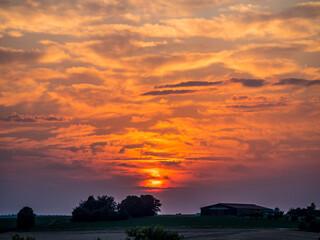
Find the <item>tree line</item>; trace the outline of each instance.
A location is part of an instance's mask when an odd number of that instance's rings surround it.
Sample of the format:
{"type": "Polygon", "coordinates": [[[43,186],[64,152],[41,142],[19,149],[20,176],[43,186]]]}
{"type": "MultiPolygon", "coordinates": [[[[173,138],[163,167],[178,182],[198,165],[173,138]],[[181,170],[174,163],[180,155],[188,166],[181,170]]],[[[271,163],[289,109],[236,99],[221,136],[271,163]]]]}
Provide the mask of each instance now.
{"type": "Polygon", "coordinates": [[[103,195],[96,198],[90,195],[86,201],[81,201],[78,206],[72,212],[72,221],[76,222],[87,221],[107,221],[118,220],[148,216],[153,216],[157,214],[160,210],[161,205],[160,201],[151,195],[140,195],[140,197],[133,195],[128,196],[118,204],[112,196],[103,195]]]}
{"type": "Polygon", "coordinates": [[[298,225],[299,229],[307,231],[318,232],[320,232],[320,210],[316,210],[316,206],[313,202],[311,205],[306,207],[307,208],[292,208],[288,211],[287,215],[290,216],[291,220],[295,222],[299,221],[298,222],[298,225]]]}
{"type": "MultiPolygon", "coordinates": [[[[77,222],[100,221],[108,221],[156,215],[160,210],[161,204],[159,200],[150,195],[128,196],[119,203],[116,203],[113,197],[104,195],[96,198],[90,195],[86,201],[80,201],[79,206],[72,210],[72,221],[77,222]]],[[[320,232],[320,210],[316,210],[316,205],[313,203],[305,208],[290,209],[284,216],[283,212],[276,208],[273,215],[270,219],[277,219],[285,217],[285,219],[297,222],[300,229],[306,231],[320,232]]],[[[19,212],[17,218],[17,228],[23,230],[29,230],[34,226],[35,220],[35,215],[32,208],[28,207],[24,207],[19,212]]]]}

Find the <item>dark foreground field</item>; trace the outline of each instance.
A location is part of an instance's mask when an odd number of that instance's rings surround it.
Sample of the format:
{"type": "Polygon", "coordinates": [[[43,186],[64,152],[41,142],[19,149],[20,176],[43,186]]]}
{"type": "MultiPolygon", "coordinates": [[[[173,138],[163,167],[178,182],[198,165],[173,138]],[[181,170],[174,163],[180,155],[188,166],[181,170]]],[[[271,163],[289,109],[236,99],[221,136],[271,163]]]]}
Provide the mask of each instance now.
{"type": "MultiPolygon", "coordinates": [[[[297,224],[289,221],[283,220],[258,219],[229,217],[212,217],[204,216],[202,217],[190,215],[183,215],[179,216],[173,215],[158,215],[160,216],[138,218],[120,221],[98,222],[92,222],[78,223],[70,222],[70,216],[58,216],[36,217],[35,227],[34,230],[37,231],[41,230],[44,231],[54,231],[58,230],[62,231],[67,230],[100,230],[114,228],[126,228],[138,226],[145,226],[160,225],[166,227],[179,227],[222,228],[297,228],[297,224]]],[[[0,219],[0,229],[9,229],[14,230],[16,223],[16,219],[0,219]]]]}
{"type": "MultiPolygon", "coordinates": [[[[320,237],[319,233],[302,232],[290,229],[253,229],[231,228],[169,228],[184,235],[186,240],[190,239],[195,240],[316,240],[320,237]]],[[[125,239],[124,229],[110,229],[108,230],[96,230],[74,231],[40,231],[24,233],[17,233],[21,236],[31,236],[39,240],[96,240],[98,237],[102,240],[121,240],[125,239]]],[[[9,232],[0,234],[0,240],[11,240],[11,236],[16,232],[9,232]]]]}
{"type": "MultiPolygon", "coordinates": [[[[185,236],[185,239],[212,240],[232,240],[236,239],[245,240],[257,239],[262,240],[271,240],[283,239],[290,240],[311,239],[318,240],[320,234],[297,231],[297,224],[284,220],[255,219],[245,218],[219,217],[198,217],[190,215],[175,216],[165,215],[141,218],[121,221],[107,222],[77,223],[73,223],[69,221],[70,217],[65,216],[59,217],[36,217],[36,225],[33,231],[26,233],[18,232],[21,236],[31,236],[36,238],[36,240],[65,240],[69,239],[82,240],[95,240],[99,237],[102,240],[119,240],[125,238],[125,229],[130,227],[139,226],[161,225],[168,229],[177,231],[185,236]]],[[[11,240],[11,236],[16,233],[14,230],[15,226],[15,219],[0,219],[0,230],[2,229],[0,236],[0,240],[11,240]]]]}

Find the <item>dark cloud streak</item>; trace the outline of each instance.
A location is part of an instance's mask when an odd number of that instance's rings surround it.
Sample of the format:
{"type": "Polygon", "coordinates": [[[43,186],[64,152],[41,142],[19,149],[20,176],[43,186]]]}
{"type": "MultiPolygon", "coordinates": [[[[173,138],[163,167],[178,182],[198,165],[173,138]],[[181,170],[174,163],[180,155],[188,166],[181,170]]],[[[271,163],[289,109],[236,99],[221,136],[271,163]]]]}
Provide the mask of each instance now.
{"type": "Polygon", "coordinates": [[[202,161],[230,161],[234,159],[227,157],[217,157],[207,156],[205,157],[198,157],[188,158],[184,158],[187,160],[202,161]]]}
{"type": "Polygon", "coordinates": [[[0,47],[0,64],[16,63],[29,64],[38,60],[42,55],[42,53],[38,50],[33,49],[31,50],[19,50],[15,49],[7,48],[0,47]]]}
{"type": "Polygon", "coordinates": [[[288,79],[283,79],[279,80],[279,82],[272,84],[275,85],[295,85],[306,86],[310,86],[320,84],[320,80],[308,80],[304,79],[290,78],[286,78],[288,79]]]}
{"type": "Polygon", "coordinates": [[[165,85],[155,86],[156,90],[158,88],[170,88],[187,87],[193,87],[210,86],[217,85],[222,83],[222,81],[211,82],[205,81],[188,81],[186,82],[181,82],[177,84],[169,84],[165,85]]]}
{"type": "Polygon", "coordinates": [[[177,154],[173,153],[167,152],[144,152],[144,155],[148,156],[163,157],[171,157],[177,154]]]}
{"type": "Polygon", "coordinates": [[[195,90],[164,90],[162,91],[152,91],[141,94],[143,96],[156,96],[165,95],[178,94],[182,94],[193,93],[197,91],[195,90]]]}
{"type": "Polygon", "coordinates": [[[236,83],[241,83],[243,86],[248,87],[261,87],[265,85],[265,80],[261,79],[243,79],[233,78],[229,81],[236,83]]]}
{"type": "Polygon", "coordinates": [[[125,153],[126,148],[127,149],[130,149],[143,148],[144,146],[143,142],[142,144],[133,144],[125,145],[120,149],[119,153],[125,153]]]}
{"type": "Polygon", "coordinates": [[[258,109],[272,108],[273,107],[284,106],[288,105],[287,103],[283,102],[279,102],[277,103],[265,103],[253,104],[249,104],[233,105],[227,106],[227,108],[240,109],[245,109],[249,110],[258,109]]]}
{"type": "Polygon", "coordinates": [[[15,113],[12,113],[11,115],[5,118],[0,118],[0,121],[9,122],[21,122],[28,123],[37,122],[61,122],[67,120],[61,117],[49,116],[27,115],[23,115],[15,113]]]}

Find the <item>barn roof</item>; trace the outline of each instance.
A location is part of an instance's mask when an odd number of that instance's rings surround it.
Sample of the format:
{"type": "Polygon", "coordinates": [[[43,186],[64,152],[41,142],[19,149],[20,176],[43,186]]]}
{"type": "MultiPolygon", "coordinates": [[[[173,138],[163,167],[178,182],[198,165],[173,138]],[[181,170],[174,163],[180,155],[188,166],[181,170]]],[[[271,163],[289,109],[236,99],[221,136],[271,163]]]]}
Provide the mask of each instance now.
{"type": "Polygon", "coordinates": [[[272,209],[256,205],[257,204],[248,204],[230,203],[219,203],[217,204],[211,205],[203,207],[201,207],[201,209],[203,208],[220,207],[234,208],[239,209],[244,209],[261,210],[272,210],[272,209]]]}

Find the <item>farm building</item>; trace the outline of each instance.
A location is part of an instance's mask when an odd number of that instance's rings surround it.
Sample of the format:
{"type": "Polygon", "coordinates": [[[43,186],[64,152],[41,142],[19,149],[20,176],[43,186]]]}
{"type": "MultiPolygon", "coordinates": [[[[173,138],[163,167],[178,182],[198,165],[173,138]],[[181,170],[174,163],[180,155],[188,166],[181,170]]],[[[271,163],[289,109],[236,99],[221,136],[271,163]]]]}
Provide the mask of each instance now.
{"type": "Polygon", "coordinates": [[[251,214],[256,213],[260,213],[264,215],[272,214],[273,210],[269,208],[264,207],[253,204],[248,204],[228,203],[219,203],[217,204],[211,205],[200,208],[201,210],[201,216],[248,216],[251,214]]]}

